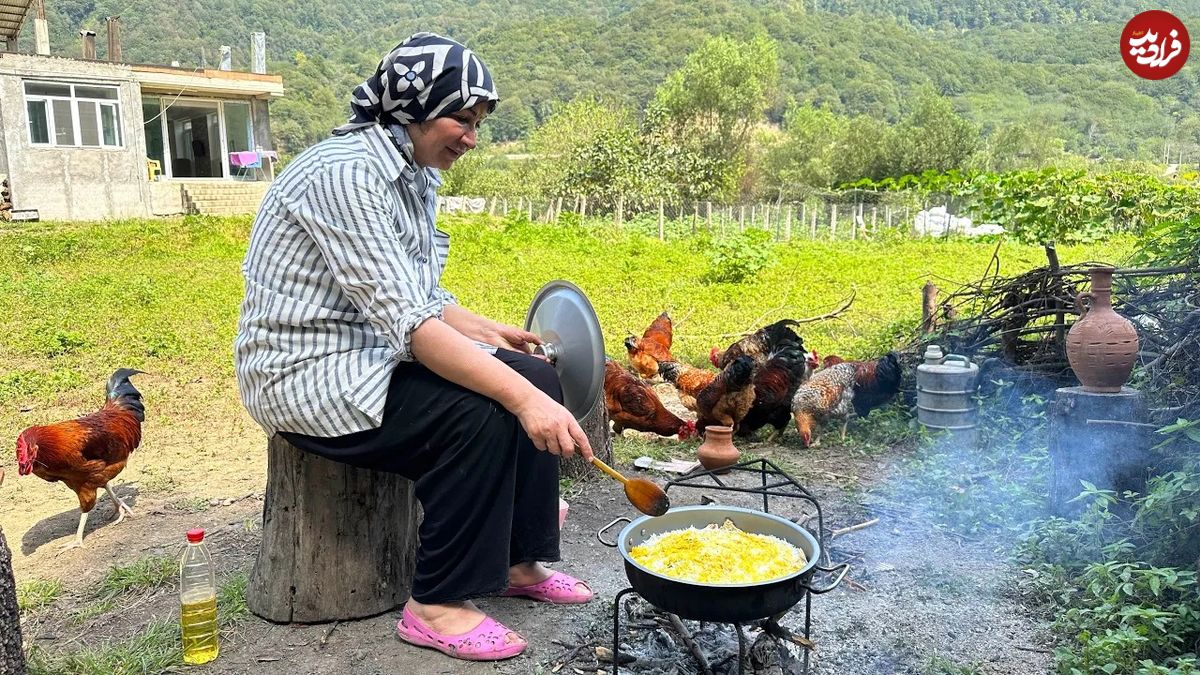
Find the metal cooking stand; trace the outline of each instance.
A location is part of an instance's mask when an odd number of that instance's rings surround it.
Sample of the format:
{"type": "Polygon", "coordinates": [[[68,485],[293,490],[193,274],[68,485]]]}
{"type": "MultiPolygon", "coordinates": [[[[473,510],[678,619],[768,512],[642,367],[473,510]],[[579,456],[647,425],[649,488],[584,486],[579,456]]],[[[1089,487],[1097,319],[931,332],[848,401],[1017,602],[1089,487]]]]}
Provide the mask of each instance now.
{"type": "MultiPolygon", "coordinates": [[[[664,488],[667,493],[673,487],[682,487],[763,495],[763,512],[769,513],[769,498],[773,496],[804,500],[810,502],[816,510],[818,523],[817,537],[821,550],[821,560],[830,561],[828,548],[825,544],[825,531],[822,511],[819,503],[811,493],[788,474],[768,459],[762,458],[743,461],[728,467],[712,470],[701,469],[668,482],[664,488]],[[746,488],[730,485],[721,479],[721,475],[737,471],[760,474],[759,487],[746,488]]],[[[613,612],[613,675],[619,675],[620,659],[620,621],[622,600],[627,596],[636,592],[631,586],[618,592],[614,599],[613,612]]],[[[811,589],[805,593],[805,615],[803,639],[810,644],[812,595],[818,594],[811,589]]],[[[743,673],[746,650],[745,637],[740,623],[733,623],[738,640],[738,673],[743,673]]],[[[810,665],[810,649],[801,646],[804,655],[802,674],[807,675],[810,665]]],[[[825,592],[837,586],[835,585],[819,592],[825,592]]]]}

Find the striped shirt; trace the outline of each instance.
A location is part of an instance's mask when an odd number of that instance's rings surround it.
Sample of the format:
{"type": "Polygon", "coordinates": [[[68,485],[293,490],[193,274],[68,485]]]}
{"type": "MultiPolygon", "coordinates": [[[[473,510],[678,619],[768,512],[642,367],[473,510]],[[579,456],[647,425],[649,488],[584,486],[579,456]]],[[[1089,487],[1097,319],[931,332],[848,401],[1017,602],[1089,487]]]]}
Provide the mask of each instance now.
{"type": "Polygon", "coordinates": [[[268,189],[254,223],[244,264],[245,292],[234,350],[239,393],[252,418],[269,432],[285,431],[323,437],[339,436],[380,426],[390,377],[398,361],[411,361],[411,333],[425,318],[441,317],[445,305],[457,301],[438,284],[449,252],[449,235],[435,228],[436,189],[441,183],[437,170],[418,167],[412,160],[412,143],[403,127],[375,125],[321,141],[298,156],[268,189]]]}

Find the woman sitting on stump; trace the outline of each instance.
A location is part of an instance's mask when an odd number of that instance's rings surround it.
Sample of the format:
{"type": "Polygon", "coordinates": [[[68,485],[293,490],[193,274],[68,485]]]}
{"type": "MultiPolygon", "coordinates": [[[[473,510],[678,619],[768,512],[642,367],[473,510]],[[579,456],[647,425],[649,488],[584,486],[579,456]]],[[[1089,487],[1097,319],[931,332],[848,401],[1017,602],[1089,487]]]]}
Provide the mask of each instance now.
{"type": "Polygon", "coordinates": [[[528,645],[522,636],[478,611],[470,599],[497,594],[563,604],[586,603],[593,595],[585,583],[540,564],[559,560],[558,462],[577,448],[589,460],[592,452],[583,431],[562,404],[561,388],[552,366],[528,352],[540,339],[532,333],[486,319],[463,308],[439,284],[449,250],[449,236],[435,228],[436,192],[442,171],[475,146],[477,128],[499,101],[490,74],[476,55],[454,40],[418,32],[383,58],[375,74],[352,92],[350,121],[298,156],[270,186],[254,223],[244,269],[246,288],[234,353],[243,403],[259,424],[306,452],[361,468],[398,473],[412,480],[424,511],[411,596],[396,627],[401,639],[463,659],[494,660],[516,656],[528,645]]]}

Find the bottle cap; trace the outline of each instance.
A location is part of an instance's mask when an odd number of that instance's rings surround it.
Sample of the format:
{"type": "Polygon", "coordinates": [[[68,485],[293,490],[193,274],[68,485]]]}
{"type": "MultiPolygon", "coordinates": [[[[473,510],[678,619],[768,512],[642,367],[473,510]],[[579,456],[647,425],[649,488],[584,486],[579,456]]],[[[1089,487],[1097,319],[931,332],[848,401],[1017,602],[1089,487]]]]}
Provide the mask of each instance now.
{"type": "Polygon", "coordinates": [[[204,528],[195,528],[187,531],[187,540],[191,543],[199,543],[203,541],[205,533],[204,528]]]}

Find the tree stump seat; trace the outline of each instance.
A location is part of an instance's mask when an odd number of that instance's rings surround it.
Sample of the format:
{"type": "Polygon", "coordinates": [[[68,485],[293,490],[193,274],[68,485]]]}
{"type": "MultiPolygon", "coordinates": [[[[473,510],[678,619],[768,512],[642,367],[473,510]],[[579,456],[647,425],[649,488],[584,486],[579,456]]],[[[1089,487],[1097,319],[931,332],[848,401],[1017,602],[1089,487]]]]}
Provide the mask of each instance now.
{"type": "Polygon", "coordinates": [[[408,600],[417,544],[418,507],[411,482],[399,475],[357,468],[312,455],[292,446],[280,436],[273,436],[268,442],[268,472],[261,544],[246,591],[247,607],[258,616],[273,622],[319,623],[368,617],[389,611],[408,600]]]}
{"type": "MultiPolygon", "coordinates": [[[[416,554],[419,508],[411,482],[399,475],[351,467],[304,452],[277,435],[268,441],[268,471],[260,548],[246,591],[247,606],[254,614],[276,623],[318,623],[374,616],[396,608],[409,598],[416,554]]],[[[582,423],[597,456],[611,462],[612,451],[607,412],[601,399],[582,423]]],[[[561,463],[561,474],[573,477],[595,476],[595,469],[577,457],[561,463]]]]}

